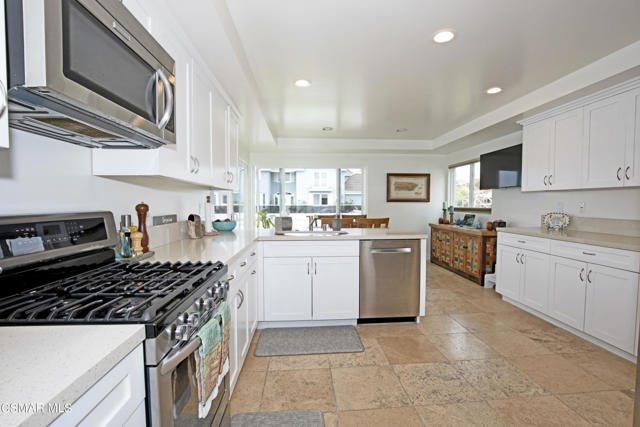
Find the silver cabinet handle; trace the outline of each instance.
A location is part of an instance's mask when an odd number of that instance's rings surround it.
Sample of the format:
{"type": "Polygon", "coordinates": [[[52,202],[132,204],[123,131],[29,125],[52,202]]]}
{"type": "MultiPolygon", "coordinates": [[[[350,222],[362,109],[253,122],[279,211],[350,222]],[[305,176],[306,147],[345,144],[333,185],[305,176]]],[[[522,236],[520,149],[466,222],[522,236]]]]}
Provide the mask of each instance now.
{"type": "Polygon", "coordinates": [[[526,241],[522,240],[518,240],[518,243],[525,244],[526,244],[526,241]]]}
{"type": "Polygon", "coordinates": [[[311,263],[307,262],[307,274],[310,275],[310,264],[311,263]]]}
{"type": "Polygon", "coordinates": [[[521,264],[524,264],[525,262],[525,254],[521,254],[520,259],[521,264]]]}
{"type": "Polygon", "coordinates": [[[257,274],[256,273],[256,270],[254,270],[250,273],[253,275],[257,274]]]}
{"type": "Polygon", "coordinates": [[[195,158],[192,156],[190,156],[191,165],[190,172],[190,173],[194,173],[195,169],[195,158]]]}
{"type": "Polygon", "coordinates": [[[4,84],[0,80],[0,89],[2,101],[2,106],[0,106],[0,117],[2,117],[6,111],[8,106],[8,96],[6,88],[4,84]]]}
{"type": "Polygon", "coordinates": [[[233,274],[231,274],[227,279],[227,281],[231,281],[235,279],[235,275],[233,274]]]}
{"type": "Polygon", "coordinates": [[[164,129],[168,123],[173,113],[173,93],[169,82],[166,76],[160,67],[156,72],[160,78],[163,84],[163,89],[165,97],[165,109],[164,113],[162,117],[157,124],[158,129],[164,129]]]}
{"type": "Polygon", "coordinates": [[[229,183],[232,183],[234,179],[234,175],[233,172],[230,171],[229,174],[229,183]]]}
{"type": "Polygon", "coordinates": [[[622,180],[620,176],[620,172],[622,171],[622,167],[619,167],[616,173],[616,174],[618,181],[621,181],[622,180]]]}
{"type": "Polygon", "coordinates": [[[590,280],[590,276],[592,272],[592,270],[589,270],[588,274],[587,272],[587,281],[588,283],[592,283],[591,278],[590,280]]]}
{"type": "Polygon", "coordinates": [[[549,175],[548,180],[548,184],[551,185],[552,185],[552,176],[554,175],[549,175]]]}
{"type": "MultiPolygon", "coordinates": [[[[631,166],[627,166],[625,170],[625,177],[628,181],[629,180],[632,178],[629,176],[629,172],[631,168],[629,167],[631,166]]],[[[0,112],[0,117],[2,114],[2,112],[0,112]]]]}
{"type": "Polygon", "coordinates": [[[518,253],[515,258],[517,263],[520,263],[519,258],[520,254],[518,253]]]}
{"type": "Polygon", "coordinates": [[[237,306],[237,309],[239,309],[242,305],[244,301],[245,298],[243,292],[240,290],[238,290],[238,295],[239,293],[241,300],[240,298],[240,302],[237,306]]]}
{"type": "Polygon", "coordinates": [[[580,271],[579,276],[581,282],[584,282],[584,278],[583,275],[585,270],[583,267],[580,271]]]}
{"type": "Polygon", "coordinates": [[[596,253],[592,253],[584,251],[582,252],[584,255],[595,256],[596,256],[596,253]]]}
{"type": "Polygon", "coordinates": [[[250,256],[255,256],[256,254],[256,252],[254,251],[250,253],[250,256]]]}
{"type": "Polygon", "coordinates": [[[317,262],[314,262],[314,275],[317,275],[317,262]]]}
{"type": "Polygon", "coordinates": [[[244,267],[248,264],[246,263],[248,262],[244,261],[240,263],[240,267],[244,267]]]}
{"type": "Polygon", "coordinates": [[[196,166],[196,168],[194,173],[197,174],[199,172],[200,164],[199,166],[199,161],[198,159],[194,157],[195,162],[196,166]]]}

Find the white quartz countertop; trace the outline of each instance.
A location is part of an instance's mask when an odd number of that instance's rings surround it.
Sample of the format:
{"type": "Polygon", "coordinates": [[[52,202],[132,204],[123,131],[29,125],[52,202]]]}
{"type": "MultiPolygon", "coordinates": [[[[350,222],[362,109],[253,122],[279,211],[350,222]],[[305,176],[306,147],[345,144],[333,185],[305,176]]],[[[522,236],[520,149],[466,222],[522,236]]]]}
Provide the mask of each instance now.
{"type": "Polygon", "coordinates": [[[176,262],[195,262],[220,261],[229,264],[244,250],[256,241],[294,241],[307,240],[311,241],[389,239],[425,239],[429,236],[425,233],[388,229],[343,229],[348,233],[335,236],[294,236],[276,235],[274,230],[238,230],[230,232],[221,232],[218,236],[205,237],[198,239],[183,239],[153,249],[156,255],[144,261],[176,262]]]}
{"type": "Polygon", "coordinates": [[[568,230],[563,232],[555,231],[551,231],[538,227],[509,227],[505,228],[497,228],[497,231],[502,232],[552,239],[612,248],[635,251],[640,251],[640,237],[629,236],[616,234],[600,233],[572,230],[568,230]]]}
{"type": "Polygon", "coordinates": [[[48,424],[58,417],[61,413],[49,410],[49,404],[57,405],[61,408],[74,402],[145,339],[144,325],[56,325],[54,326],[34,326],[4,327],[0,328],[0,341],[2,345],[0,352],[0,366],[2,370],[2,379],[0,388],[0,425],[5,426],[23,425],[28,426],[40,426],[48,424]],[[30,404],[33,410],[11,410],[10,404],[30,404]]]}

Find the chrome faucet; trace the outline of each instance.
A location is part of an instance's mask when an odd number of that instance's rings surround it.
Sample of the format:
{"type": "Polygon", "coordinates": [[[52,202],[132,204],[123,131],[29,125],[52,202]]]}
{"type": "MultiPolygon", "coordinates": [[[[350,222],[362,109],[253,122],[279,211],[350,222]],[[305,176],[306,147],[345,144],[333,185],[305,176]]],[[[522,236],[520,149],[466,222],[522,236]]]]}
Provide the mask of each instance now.
{"type": "Polygon", "coordinates": [[[315,215],[312,215],[308,217],[309,221],[309,228],[308,226],[309,231],[313,231],[313,227],[316,220],[316,219],[315,215]]]}

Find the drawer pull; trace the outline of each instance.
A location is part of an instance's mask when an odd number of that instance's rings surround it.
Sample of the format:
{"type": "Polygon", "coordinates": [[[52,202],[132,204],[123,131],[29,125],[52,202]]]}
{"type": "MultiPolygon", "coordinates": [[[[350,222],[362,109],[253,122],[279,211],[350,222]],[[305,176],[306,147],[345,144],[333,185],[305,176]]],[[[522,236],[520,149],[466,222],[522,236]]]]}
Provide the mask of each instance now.
{"type": "Polygon", "coordinates": [[[595,256],[596,256],[596,253],[594,253],[584,251],[582,252],[584,255],[595,256]]]}
{"type": "Polygon", "coordinates": [[[250,256],[255,256],[256,254],[256,252],[254,251],[250,253],[250,256]]]}
{"type": "Polygon", "coordinates": [[[518,240],[518,243],[526,244],[526,241],[522,240],[518,240]]]}
{"type": "Polygon", "coordinates": [[[579,276],[581,282],[584,282],[584,278],[583,275],[585,270],[583,267],[580,271],[579,276]]]}
{"type": "Polygon", "coordinates": [[[591,278],[590,280],[590,276],[592,272],[592,270],[589,270],[588,274],[587,272],[587,281],[588,283],[592,283],[591,278]]]}
{"type": "Polygon", "coordinates": [[[246,263],[248,262],[244,261],[240,263],[240,267],[244,267],[248,264],[246,263]]]}

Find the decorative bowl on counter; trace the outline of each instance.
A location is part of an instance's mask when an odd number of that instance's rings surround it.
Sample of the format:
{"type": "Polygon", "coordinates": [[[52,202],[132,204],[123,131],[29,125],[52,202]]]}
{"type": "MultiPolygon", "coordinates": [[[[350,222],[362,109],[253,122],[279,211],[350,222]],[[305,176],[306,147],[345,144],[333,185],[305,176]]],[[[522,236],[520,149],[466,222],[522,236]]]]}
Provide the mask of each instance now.
{"type": "Polygon", "coordinates": [[[213,228],[218,231],[232,231],[236,226],[236,221],[214,221],[213,223],[212,221],[213,228]]]}

